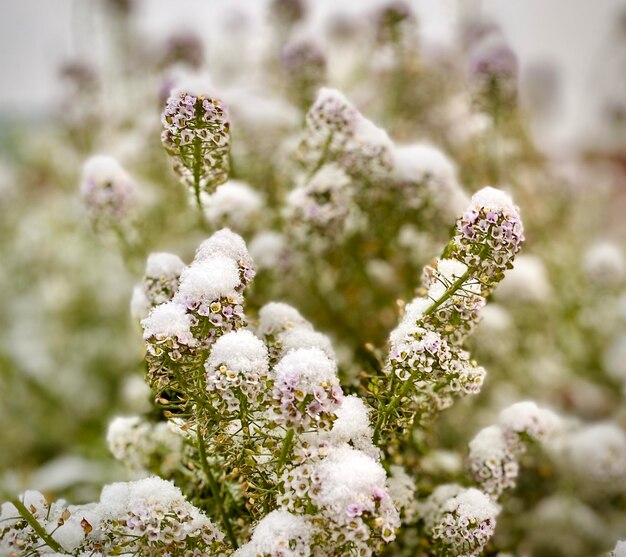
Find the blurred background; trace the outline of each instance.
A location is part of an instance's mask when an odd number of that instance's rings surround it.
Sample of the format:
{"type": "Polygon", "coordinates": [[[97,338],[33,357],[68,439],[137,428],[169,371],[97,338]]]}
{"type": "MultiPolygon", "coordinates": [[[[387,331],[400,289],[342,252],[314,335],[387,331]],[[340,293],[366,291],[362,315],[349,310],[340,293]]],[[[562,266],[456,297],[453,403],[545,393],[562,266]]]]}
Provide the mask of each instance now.
{"type": "MultiPolygon", "coordinates": [[[[541,121],[536,123],[545,143],[556,148],[576,148],[597,141],[597,136],[611,126],[602,113],[602,104],[610,95],[622,99],[626,93],[624,59],[615,49],[626,32],[623,0],[550,0],[410,0],[420,19],[420,40],[424,49],[444,48],[454,43],[460,20],[470,12],[479,12],[499,25],[519,58],[521,92],[525,103],[532,104],[538,94],[536,81],[549,73],[555,90],[548,120],[543,112],[541,121]]],[[[0,114],[4,122],[20,119],[31,120],[50,113],[61,91],[58,68],[69,59],[87,59],[103,67],[111,60],[115,31],[107,27],[102,15],[103,0],[54,0],[42,3],[36,0],[25,0],[18,2],[2,2],[0,28],[3,44],[0,55],[3,79],[0,88],[0,114]]],[[[179,0],[174,7],[168,0],[136,0],[133,9],[133,17],[144,46],[154,45],[163,35],[189,30],[203,34],[206,52],[218,52],[225,22],[244,17],[249,48],[254,48],[254,40],[269,32],[265,18],[266,1],[179,0]]],[[[366,12],[377,0],[355,0],[338,3],[330,0],[318,0],[312,7],[316,18],[322,19],[336,12],[366,12]]]]}

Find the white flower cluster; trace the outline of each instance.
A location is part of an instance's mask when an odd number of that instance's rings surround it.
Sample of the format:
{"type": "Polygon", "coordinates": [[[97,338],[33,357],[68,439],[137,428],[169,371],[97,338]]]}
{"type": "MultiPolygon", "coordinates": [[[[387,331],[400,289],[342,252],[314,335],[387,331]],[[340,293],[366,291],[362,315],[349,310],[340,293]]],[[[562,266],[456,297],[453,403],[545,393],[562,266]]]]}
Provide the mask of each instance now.
{"type": "Polygon", "coordinates": [[[71,555],[76,556],[95,555],[136,554],[150,556],[173,554],[189,557],[200,555],[220,555],[224,550],[223,535],[201,511],[186,501],[179,489],[171,483],[156,477],[151,477],[139,481],[113,484],[104,487],[98,503],[76,506],[68,506],[62,501],[49,505],[39,492],[27,492],[20,498],[25,508],[45,531],[48,537],[45,541],[12,503],[3,503],[0,518],[0,553],[7,556],[49,554],[53,549],[60,555],[71,555]]]}
{"type": "Polygon", "coordinates": [[[230,180],[220,186],[211,194],[202,197],[202,203],[207,222],[214,228],[229,227],[239,232],[249,230],[254,223],[259,221],[264,205],[264,201],[260,194],[246,183],[238,180],[230,180]]]}
{"type": "Polygon", "coordinates": [[[242,546],[234,553],[232,557],[309,557],[312,553],[311,541],[313,533],[313,526],[304,516],[292,514],[282,510],[275,510],[264,517],[255,527],[250,541],[242,546]]]}
{"type": "Polygon", "coordinates": [[[156,306],[142,322],[147,349],[147,357],[149,364],[148,374],[150,383],[160,390],[176,376],[172,368],[188,365],[191,369],[194,359],[209,348],[217,338],[230,331],[239,329],[245,325],[242,290],[253,279],[254,271],[243,240],[228,229],[223,229],[201,244],[191,265],[182,270],[178,287],[171,301],[156,306]]]}
{"type": "Polygon", "coordinates": [[[228,159],[230,139],[230,124],[227,111],[219,100],[210,98],[206,95],[174,91],[169,98],[162,116],[163,131],[161,139],[166,150],[173,160],[175,169],[184,185],[188,186],[194,193],[197,203],[201,206],[201,193],[214,191],[216,186],[227,180],[229,167],[228,159]]]}
{"type": "Polygon", "coordinates": [[[268,345],[270,353],[271,361],[276,362],[290,350],[298,348],[317,348],[321,350],[332,360],[336,359],[330,339],[325,335],[314,330],[312,324],[305,319],[296,309],[284,303],[278,302],[271,302],[262,307],[259,312],[259,323],[257,329],[258,334],[263,338],[268,345]]]}
{"type": "Polygon", "coordinates": [[[363,555],[373,555],[384,543],[395,539],[395,531],[400,525],[399,515],[386,487],[386,472],[376,459],[346,444],[338,444],[327,448],[324,455],[309,459],[300,465],[286,470],[283,476],[284,493],[279,499],[279,504],[293,513],[305,513],[311,516],[313,525],[322,521],[323,528],[314,533],[314,545],[333,547],[332,552],[339,554],[350,551],[363,555]]]}
{"type": "Polygon", "coordinates": [[[626,434],[622,428],[611,422],[601,422],[595,424],[576,427],[569,431],[564,432],[553,440],[549,447],[551,453],[562,473],[579,481],[579,488],[583,491],[601,496],[626,492],[626,434]]]}
{"type": "Polygon", "coordinates": [[[432,204],[437,208],[450,213],[454,219],[467,207],[469,200],[458,181],[456,169],[453,162],[440,150],[428,144],[420,143],[416,144],[395,146],[393,152],[393,165],[391,175],[391,184],[403,191],[408,204],[415,208],[419,208],[428,203],[432,204]]]}
{"type": "Polygon", "coordinates": [[[264,343],[250,331],[244,329],[223,334],[214,344],[205,365],[208,396],[214,407],[225,414],[232,414],[240,411],[240,397],[244,397],[250,410],[260,408],[267,398],[269,366],[268,350],[264,343]]]}
{"type": "Polygon", "coordinates": [[[519,457],[525,450],[525,441],[529,439],[533,441],[544,441],[549,434],[553,432],[559,423],[558,418],[553,412],[540,408],[533,402],[519,402],[501,411],[498,424],[486,427],[479,432],[469,444],[468,464],[470,473],[482,490],[496,501],[505,490],[513,488],[519,472],[519,457]]]}
{"type": "Polygon", "coordinates": [[[318,430],[330,429],[335,412],[344,397],[338,380],[336,362],[330,358],[319,348],[297,348],[289,351],[281,359],[274,368],[274,387],[272,396],[276,404],[275,417],[276,421],[303,432],[308,430],[314,422],[318,430]]]}
{"type": "Polygon", "coordinates": [[[433,414],[451,405],[456,396],[479,392],[486,371],[474,363],[467,352],[460,347],[479,321],[480,311],[485,306],[485,298],[502,278],[504,269],[510,267],[524,237],[521,222],[516,209],[507,195],[493,188],[485,188],[473,196],[470,207],[457,222],[455,235],[444,251],[442,258],[424,270],[423,288],[427,294],[414,299],[407,307],[400,323],[390,336],[390,350],[386,370],[390,384],[411,400],[411,405],[403,404],[401,408],[387,408],[398,413],[399,425],[406,428],[416,418],[427,419],[433,414]]]}
{"type": "Polygon", "coordinates": [[[335,163],[325,164],[303,184],[290,192],[284,212],[285,217],[293,228],[294,232],[299,239],[303,239],[311,228],[316,228],[327,233],[341,232],[352,208],[353,198],[353,190],[351,180],[344,170],[335,163]]]}
{"type": "Polygon", "coordinates": [[[370,180],[388,172],[392,165],[392,151],[393,145],[386,132],[367,119],[336,89],[322,88],[306,116],[307,130],[300,146],[300,154],[307,167],[315,171],[327,162],[336,162],[349,174],[356,177],[366,177],[370,180]]]}
{"type": "Polygon", "coordinates": [[[103,155],[97,155],[88,159],[84,164],[80,189],[81,196],[95,229],[103,229],[121,225],[128,220],[136,201],[137,193],[137,187],[133,181],[115,158],[103,155]]]}
{"type": "Polygon", "coordinates": [[[185,266],[184,262],[176,255],[168,253],[161,252],[150,254],[147,260],[145,272],[143,281],[134,288],[131,300],[131,314],[138,319],[143,319],[148,316],[151,309],[172,299],[178,287],[180,275],[185,266]]]}
{"type": "Polygon", "coordinates": [[[500,511],[499,506],[491,500],[489,496],[473,487],[468,489],[454,484],[446,484],[438,487],[421,506],[421,516],[424,523],[425,530],[433,542],[436,554],[445,556],[476,557],[481,554],[485,546],[494,534],[496,523],[496,518],[500,511]]]}
{"type": "Polygon", "coordinates": [[[156,464],[160,473],[166,476],[170,472],[175,470],[181,460],[183,445],[183,434],[170,422],[164,422],[152,423],[138,416],[118,417],[110,422],[107,432],[107,443],[110,451],[114,457],[122,462],[130,469],[137,472],[148,472],[156,464]]]}

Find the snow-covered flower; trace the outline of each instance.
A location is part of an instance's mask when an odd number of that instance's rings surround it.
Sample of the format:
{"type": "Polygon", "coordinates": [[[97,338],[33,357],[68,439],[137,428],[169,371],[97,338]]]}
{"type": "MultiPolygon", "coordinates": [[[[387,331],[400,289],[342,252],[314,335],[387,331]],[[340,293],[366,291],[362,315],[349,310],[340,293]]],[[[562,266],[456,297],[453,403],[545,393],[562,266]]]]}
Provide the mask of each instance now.
{"type": "Polygon", "coordinates": [[[496,523],[496,518],[499,513],[500,509],[486,494],[474,488],[464,488],[458,485],[448,484],[438,486],[432,494],[422,505],[421,514],[427,532],[433,541],[437,554],[444,555],[470,557],[476,557],[481,554],[483,549],[494,534],[496,523]]]}
{"type": "Polygon", "coordinates": [[[337,376],[336,362],[332,360],[320,348],[299,348],[288,352],[274,367],[275,380],[273,394],[275,405],[274,411],[276,420],[300,431],[306,431],[314,423],[317,430],[329,429],[336,410],[344,397],[337,376]]]}
{"type": "Polygon", "coordinates": [[[151,471],[151,467],[155,465],[160,473],[165,474],[174,470],[181,460],[182,452],[183,437],[171,422],[162,422],[152,423],[137,416],[119,417],[112,420],[107,431],[107,444],[114,457],[122,462],[131,470],[137,472],[151,471]]]}
{"type": "Polygon", "coordinates": [[[583,268],[589,279],[600,285],[614,286],[621,283],[626,275],[626,261],[624,257],[623,250],[615,243],[603,241],[593,244],[585,253],[583,259],[583,268]]]}
{"type": "Polygon", "coordinates": [[[314,541],[323,546],[330,544],[334,552],[351,547],[363,555],[372,555],[382,544],[395,539],[395,531],[399,526],[399,516],[386,487],[386,474],[383,466],[370,456],[347,445],[329,447],[326,455],[286,470],[283,475],[284,494],[280,499],[280,504],[294,513],[306,511],[308,501],[324,524],[322,535],[314,541]]]}
{"type": "Polygon", "coordinates": [[[246,183],[235,180],[230,180],[218,186],[212,194],[203,198],[204,212],[208,222],[216,228],[227,226],[239,231],[246,230],[260,217],[264,204],[261,195],[246,183]]]}
{"type": "Polygon", "coordinates": [[[209,356],[205,364],[207,388],[210,394],[209,398],[215,408],[225,413],[231,413],[239,411],[240,406],[239,395],[243,395],[248,400],[248,404],[253,408],[264,402],[268,395],[267,390],[269,367],[268,350],[264,343],[250,331],[244,329],[223,334],[213,345],[209,356]]]}
{"type": "Polygon", "coordinates": [[[312,553],[312,539],[314,527],[311,521],[305,516],[292,514],[283,510],[274,510],[261,519],[254,527],[251,539],[237,550],[232,556],[237,557],[309,557],[312,553]]]}
{"type": "Polygon", "coordinates": [[[470,200],[459,184],[456,167],[449,157],[435,147],[424,143],[395,146],[393,150],[393,165],[391,173],[391,182],[394,187],[402,188],[407,203],[410,207],[419,208],[430,203],[455,218],[467,207],[470,200]]]}
{"type": "Polygon", "coordinates": [[[335,161],[350,175],[365,177],[370,180],[374,179],[389,171],[392,164],[392,143],[385,131],[375,125],[361,114],[340,92],[334,89],[322,88],[306,116],[306,132],[300,148],[300,155],[304,162],[314,172],[326,163],[335,161]]]}
{"type": "Polygon", "coordinates": [[[180,275],[186,264],[177,256],[169,253],[160,252],[150,254],[147,260],[145,272],[143,281],[134,288],[131,303],[131,312],[135,318],[144,319],[153,307],[171,300],[177,290],[180,275]]]}
{"type": "Polygon", "coordinates": [[[80,189],[81,196],[90,218],[97,229],[105,229],[112,226],[119,226],[128,220],[136,202],[137,194],[137,188],[134,182],[115,158],[103,155],[97,155],[88,159],[84,164],[80,189]]]}

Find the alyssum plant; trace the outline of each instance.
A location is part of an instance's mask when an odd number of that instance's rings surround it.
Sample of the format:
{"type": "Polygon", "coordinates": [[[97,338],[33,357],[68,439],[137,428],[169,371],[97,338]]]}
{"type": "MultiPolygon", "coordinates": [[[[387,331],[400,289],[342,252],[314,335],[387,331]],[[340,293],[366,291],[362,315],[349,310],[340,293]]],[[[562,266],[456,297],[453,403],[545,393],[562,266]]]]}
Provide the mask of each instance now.
{"type": "MultiPolygon", "coordinates": [[[[414,555],[479,556],[493,535],[502,492],[514,485],[525,444],[543,439],[558,421],[552,413],[526,401],[503,410],[498,424],[482,430],[471,443],[465,483],[432,485],[429,491],[416,494],[418,468],[404,456],[419,450],[438,413],[465,395],[478,393],[486,373],[463,348],[490,294],[511,267],[524,239],[522,221],[509,195],[488,186],[474,195],[459,219],[440,258],[425,268],[417,297],[405,307],[400,323],[389,337],[387,355],[361,385],[341,386],[332,343],[290,305],[268,302],[253,319],[245,313],[245,292],[256,273],[243,238],[227,229],[217,231],[201,244],[189,266],[173,254],[157,253],[149,257],[144,281],[134,293],[134,303],[147,315],[141,322],[146,347],[147,379],[164,420],[155,423],[141,417],[117,418],[110,426],[107,440],[114,455],[134,469],[156,474],[141,480],[105,486],[97,503],[75,506],[60,500],[50,504],[40,493],[30,491],[3,504],[0,519],[0,553],[11,557],[43,555],[101,556],[109,555],[172,556],[226,555],[287,557],[371,555],[409,546],[414,555]]],[[[363,187],[377,188],[376,175],[388,165],[387,139],[366,125],[327,92],[315,123],[317,145],[303,143],[304,156],[318,153],[309,166],[308,189],[289,199],[293,209],[304,198],[336,215],[342,212],[344,173],[364,175],[363,187]]],[[[230,137],[228,115],[220,101],[185,91],[172,94],[163,117],[163,142],[198,207],[227,178],[230,137]]],[[[90,211],[99,224],[112,219],[120,226],[133,185],[113,161],[98,158],[97,177],[85,176],[90,211]]],[[[302,209],[298,219],[317,216],[302,209]]]]}

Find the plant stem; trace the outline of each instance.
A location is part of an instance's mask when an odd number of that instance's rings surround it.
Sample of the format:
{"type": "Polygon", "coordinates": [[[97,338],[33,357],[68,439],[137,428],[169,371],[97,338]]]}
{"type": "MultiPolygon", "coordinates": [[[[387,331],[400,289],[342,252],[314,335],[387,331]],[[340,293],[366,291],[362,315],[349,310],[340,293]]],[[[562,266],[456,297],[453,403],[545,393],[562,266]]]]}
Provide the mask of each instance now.
{"type": "Polygon", "coordinates": [[[207,458],[205,445],[200,426],[197,430],[198,446],[202,467],[211,491],[215,500],[217,508],[221,516],[223,526],[224,526],[227,535],[234,549],[238,549],[238,544],[235,536],[228,516],[223,505],[219,487],[212,472],[207,458]]]}
{"type": "Polygon", "coordinates": [[[286,462],[287,457],[292,445],[294,434],[294,430],[290,428],[287,432],[283,442],[283,446],[280,454],[278,466],[278,473],[280,474],[282,471],[286,462]]]}
{"type": "Polygon", "coordinates": [[[44,542],[55,552],[65,554],[66,552],[62,546],[49,535],[25,505],[18,499],[16,498],[10,501],[16,508],[20,514],[35,531],[44,542]]]}

